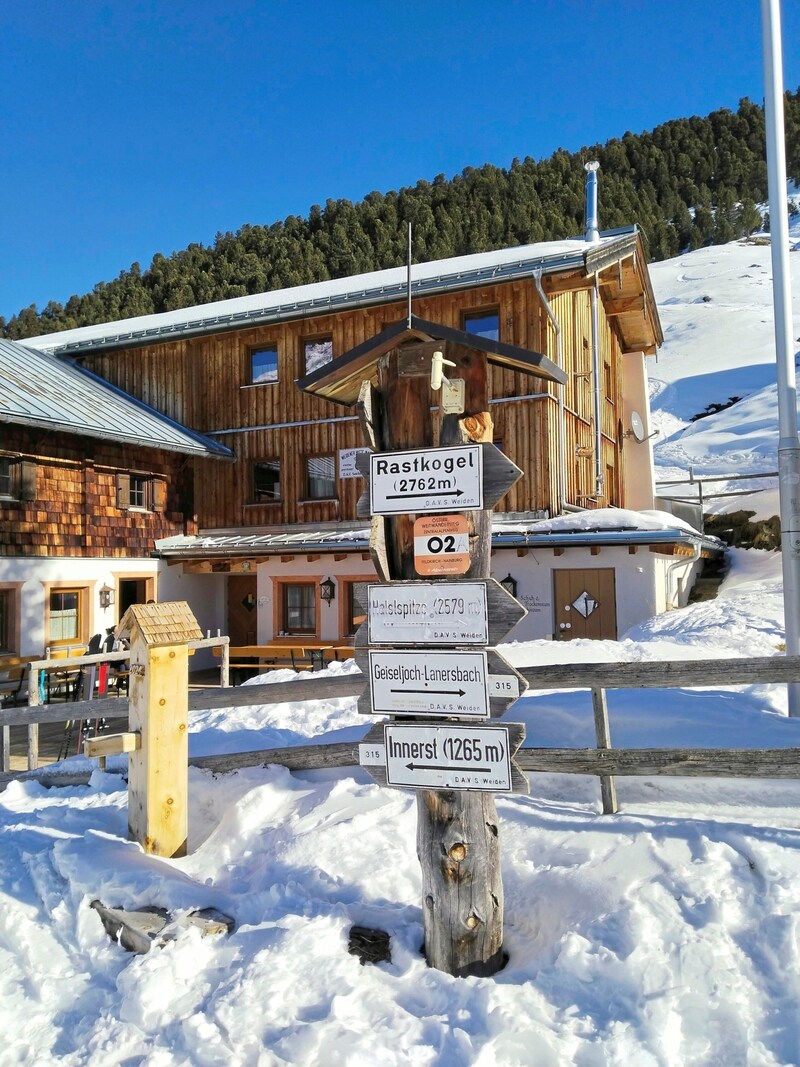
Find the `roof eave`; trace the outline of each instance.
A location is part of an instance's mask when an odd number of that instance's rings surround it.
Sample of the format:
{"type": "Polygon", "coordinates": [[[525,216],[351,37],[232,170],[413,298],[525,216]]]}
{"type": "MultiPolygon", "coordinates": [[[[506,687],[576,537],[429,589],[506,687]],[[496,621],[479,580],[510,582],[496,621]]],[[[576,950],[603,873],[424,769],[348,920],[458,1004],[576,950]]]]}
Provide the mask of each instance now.
{"type": "MultiPolygon", "coordinates": [[[[388,285],[381,285],[330,296],[290,302],[284,305],[208,317],[195,322],[173,323],[158,327],[113,333],[107,336],[59,344],[55,342],[46,349],[56,354],[75,358],[94,352],[112,352],[193,337],[227,332],[284,321],[394,303],[405,299],[408,290],[405,281],[388,285]]],[[[502,264],[489,265],[416,280],[411,283],[412,299],[457,289],[477,288],[510,278],[530,276],[537,270],[545,275],[586,266],[586,256],[592,254],[589,246],[578,243],[574,249],[502,264]]],[[[636,226],[600,234],[604,238],[610,238],[596,250],[598,255],[607,253],[613,261],[619,258],[627,244],[639,240],[636,226]]]]}

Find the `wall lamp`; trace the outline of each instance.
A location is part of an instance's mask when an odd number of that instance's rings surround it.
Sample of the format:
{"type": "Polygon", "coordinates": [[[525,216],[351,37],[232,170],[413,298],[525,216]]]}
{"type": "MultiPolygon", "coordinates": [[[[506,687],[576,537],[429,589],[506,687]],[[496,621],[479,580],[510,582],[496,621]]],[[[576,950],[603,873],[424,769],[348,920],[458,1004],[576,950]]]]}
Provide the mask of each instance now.
{"type": "Polygon", "coordinates": [[[505,578],[499,581],[499,584],[512,596],[516,597],[517,591],[517,580],[509,573],[505,578]]]}
{"type": "Polygon", "coordinates": [[[320,593],[322,600],[329,604],[335,599],[336,588],[335,584],[331,578],[328,578],[320,583],[320,593]]]}
{"type": "Polygon", "coordinates": [[[101,608],[105,609],[112,606],[115,602],[115,591],[112,587],[105,585],[99,591],[99,603],[101,608]]]}

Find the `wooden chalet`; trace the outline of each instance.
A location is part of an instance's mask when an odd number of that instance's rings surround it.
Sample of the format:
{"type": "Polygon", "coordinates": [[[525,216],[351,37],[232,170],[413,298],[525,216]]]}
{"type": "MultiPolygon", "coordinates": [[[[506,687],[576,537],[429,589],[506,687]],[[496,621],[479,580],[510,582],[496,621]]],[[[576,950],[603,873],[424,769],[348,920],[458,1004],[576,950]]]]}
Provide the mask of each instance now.
{"type": "Polygon", "coordinates": [[[489,354],[493,440],[526,474],[496,507],[494,577],[510,580],[530,613],[514,637],[616,636],[630,625],[685,598],[708,542],[679,524],[637,522],[636,513],[654,508],[653,464],[648,427],[647,359],[663,339],[640,235],[633,227],[591,239],[550,242],[419,265],[389,270],[35,338],[27,343],[72,361],[180,425],[231,450],[236,463],[218,463],[210,452],[190,458],[172,489],[179,499],[165,512],[180,529],[166,530],[157,516],[132,536],[150,537],[161,562],[162,596],[188,601],[203,627],[219,627],[238,646],[298,637],[345,642],[359,624],[355,584],[374,578],[366,524],[355,508],[364,487],[353,458],[366,444],[354,405],[362,381],[378,374],[381,354],[405,342],[444,341],[460,359],[474,347],[489,354]],[[594,538],[587,536],[586,511],[599,516],[594,538]],[[576,610],[576,603],[603,605],[603,610],[576,610]]]}
{"type": "Polygon", "coordinates": [[[112,626],[129,604],[157,598],[159,562],[152,557],[155,540],[196,531],[192,463],[201,458],[233,459],[227,447],[191,432],[97,378],[73,363],[17,343],[0,340],[0,557],[0,664],[24,657],[41,657],[46,650],[81,650],[93,635],[112,626]]]}

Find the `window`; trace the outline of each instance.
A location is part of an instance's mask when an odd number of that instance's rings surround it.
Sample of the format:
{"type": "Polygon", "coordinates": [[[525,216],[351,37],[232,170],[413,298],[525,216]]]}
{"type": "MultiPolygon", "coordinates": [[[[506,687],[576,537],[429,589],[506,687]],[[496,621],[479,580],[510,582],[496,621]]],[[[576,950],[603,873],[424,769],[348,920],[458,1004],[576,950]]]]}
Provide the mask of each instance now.
{"type": "Polygon", "coordinates": [[[82,620],[81,616],[82,600],[82,590],[78,589],[51,590],[49,604],[49,640],[51,644],[75,642],[80,639],[82,631],[82,620]]]}
{"type": "Polygon", "coordinates": [[[314,583],[302,584],[282,584],[282,624],[281,629],[288,634],[316,634],[316,606],[317,588],[314,583]]]}
{"type": "Polygon", "coordinates": [[[254,503],[270,503],[281,499],[280,474],[280,461],[276,459],[258,461],[253,464],[253,489],[252,498],[254,503]]]}
{"type": "Polygon", "coordinates": [[[162,513],[166,508],[166,482],[162,479],[145,474],[119,472],[116,476],[116,485],[117,507],[122,510],[150,510],[162,513]]]}
{"type": "Polygon", "coordinates": [[[335,461],[333,456],[315,456],[306,458],[306,499],[314,500],[321,499],[336,499],[335,461]]]}
{"type": "Polygon", "coordinates": [[[272,345],[250,351],[250,384],[259,384],[277,382],[278,378],[278,356],[277,345],[272,345]]]}
{"type": "Polygon", "coordinates": [[[303,366],[305,375],[309,374],[333,360],[333,342],[331,337],[303,340],[303,366]]]}
{"type": "Polygon", "coordinates": [[[6,457],[0,457],[0,496],[12,496],[12,466],[10,458],[6,457]]]}
{"type": "Polygon", "coordinates": [[[489,340],[499,341],[499,313],[496,309],[478,312],[465,313],[463,317],[463,327],[465,332],[482,337],[489,340]]]}
{"type": "Polygon", "coordinates": [[[603,369],[604,377],[605,396],[609,401],[613,402],[614,396],[613,388],[614,384],[612,369],[610,363],[606,362],[603,369]]]}
{"type": "Polygon", "coordinates": [[[366,612],[362,602],[366,597],[366,583],[358,582],[346,582],[346,597],[347,613],[345,629],[346,636],[353,636],[361,625],[367,618],[366,612]],[[360,586],[361,598],[357,595],[360,586]]]}
{"type": "Polygon", "coordinates": [[[11,650],[11,643],[12,621],[11,615],[12,609],[12,594],[10,590],[0,590],[0,653],[8,654],[11,650]]]}
{"type": "Polygon", "coordinates": [[[131,475],[129,486],[129,506],[132,508],[147,509],[148,505],[148,484],[145,477],[137,475],[131,475]]]}
{"type": "Polygon", "coordinates": [[[8,498],[26,501],[34,501],[37,496],[37,466],[35,462],[22,460],[12,456],[0,456],[0,498],[8,498]]]}

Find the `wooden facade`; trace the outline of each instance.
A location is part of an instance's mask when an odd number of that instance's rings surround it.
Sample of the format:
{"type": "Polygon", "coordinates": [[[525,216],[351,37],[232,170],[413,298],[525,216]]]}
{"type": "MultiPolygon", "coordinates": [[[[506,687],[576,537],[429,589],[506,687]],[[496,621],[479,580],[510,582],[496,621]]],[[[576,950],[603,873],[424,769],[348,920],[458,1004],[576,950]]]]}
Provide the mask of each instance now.
{"type": "MultiPolygon", "coordinates": [[[[308,458],[333,457],[335,473],[340,450],[364,447],[361,430],[354,410],[299,391],[295,382],[307,372],[302,360],[306,341],[331,338],[334,359],[406,317],[406,305],[398,302],[310,317],[289,317],[274,324],[195,336],[163,343],[79,355],[89,369],[182,424],[214,438],[232,449],[238,461],[233,465],[194,459],[194,502],[197,525],[202,531],[294,526],[354,519],[361,480],[337,478],[335,491],[323,499],[310,499],[304,482],[308,458]],[[280,496],[267,502],[255,500],[253,473],[255,463],[280,464],[280,496]],[[251,352],[272,346],[277,348],[277,381],[261,384],[250,382],[251,352]]],[[[561,349],[568,380],[564,390],[566,475],[565,502],[582,507],[625,506],[622,418],[622,352],[630,348],[620,330],[620,309],[607,314],[604,307],[623,286],[621,266],[614,263],[600,289],[599,348],[603,491],[598,495],[596,481],[591,295],[592,280],[581,274],[544,276],[543,285],[561,329],[561,349]]],[[[559,386],[536,376],[494,367],[490,379],[494,440],[526,475],[500,503],[498,511],[559,513],[559,386]]],[[[463,329],[465,316],[487,312],[497,314],[501,341],[556,357],[555,333],[531,276],[476,288],[453,289],[412,301],[415,316],[452,328],[463,329]]],[[[645,299],[639,286],[639,317],[645,299]]]]}
{"type": "Polygon", "coordinates": [[[193,477],[182,456],[174,452],[124,445],[78,435],[20,426],[5,427],[0,458],[8,462],[10,492],[0,497],[0,556],[117,557],[149,557],[155,539],[194,532],[193,477]],[[139,495],[131,496],[131,478],[139,495]]]}

